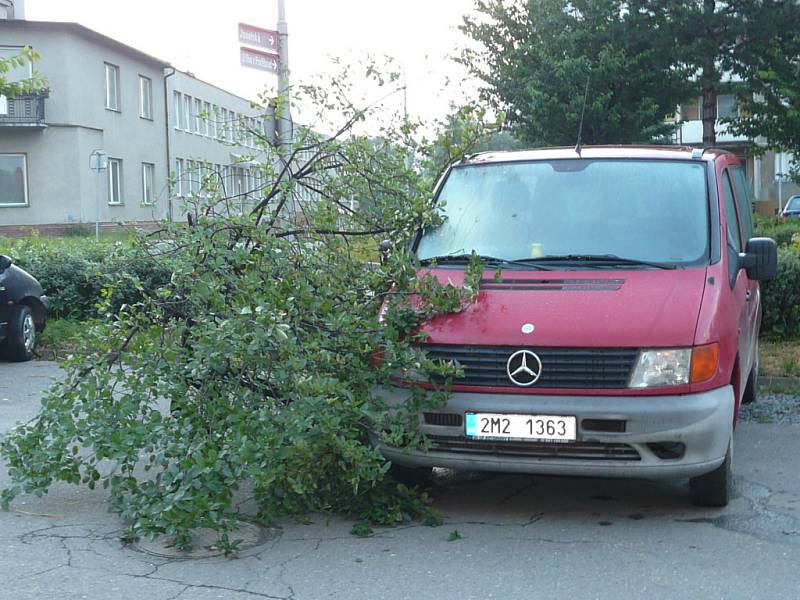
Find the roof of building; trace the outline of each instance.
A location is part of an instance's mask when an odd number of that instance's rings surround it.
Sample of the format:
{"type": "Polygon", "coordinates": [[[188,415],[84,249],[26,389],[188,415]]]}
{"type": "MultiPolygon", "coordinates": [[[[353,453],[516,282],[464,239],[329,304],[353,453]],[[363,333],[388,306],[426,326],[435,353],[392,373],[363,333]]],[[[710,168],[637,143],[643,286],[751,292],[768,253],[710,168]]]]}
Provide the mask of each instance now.
{"type": "Polygon", "coordinates": [[[102,45],[118,50],[141,60],[163,67],[170,66],[170,63],[141,51],[135,48],[74,22],[36,21],[17,19],[0,19],[0,28],[15,29],[34,29],[70,32],[102,45]]]}
{"type": "Polygon", "coordinates": [[[478,164],[541,160],[568,159],[582,158],[586,159],[607,158],[627,158],[681,160],[696,158],[711,159],[722,154],[730,154],[726,151],[719,149],[704,149],[700,157],[692,156],[699,149],[688,146],[623,145],[609,145],[607,146],[586,146],[581,148],[579,156],[576,152],[575,147],[565,147],[547,148],[513,151],[493,151],[480,153],[467,158],[462,162],[472,164],[478,164]]]}

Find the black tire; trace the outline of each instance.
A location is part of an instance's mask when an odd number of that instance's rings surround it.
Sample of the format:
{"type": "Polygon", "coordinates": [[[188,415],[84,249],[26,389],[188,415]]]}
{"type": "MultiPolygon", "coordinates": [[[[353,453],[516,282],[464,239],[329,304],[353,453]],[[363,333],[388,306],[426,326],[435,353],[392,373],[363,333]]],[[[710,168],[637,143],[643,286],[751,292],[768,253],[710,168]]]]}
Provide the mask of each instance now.
{"type": "Polygon", "coordinates": [[[392,463],[389,473],[395,482],[404,484],[408,487],[425,487],[431,484],[432,478],[432,467],[409,467],[392,463]]]}
{"type": "Polygon", "coordinates": [[[748,378],[742,397],[742,404],[750,404],[758,400],[758,376],[756,372],[757,366],[754,366],[748,378]]]}
{"type": "Polygon", "coordinates": [[[8,330],[6,339],[3,345],[3,351],[4,357],[11,361],[20,362],[27,361],[33,358],[37,335],[36,334],[36,326],[33,313],[29,307],[25,306],[18,306],[12,313],[8,323],[8,330]]]}
{"type": "Polygon", "coordinates": [[[733,493],[732,459],[733,449],[732,438],[727,453],[722,464],[714,470],[703,475],[690,479],[690,488],[692,501],[694,505],[702,507],[725,507],[729,502],[733,493]]]}

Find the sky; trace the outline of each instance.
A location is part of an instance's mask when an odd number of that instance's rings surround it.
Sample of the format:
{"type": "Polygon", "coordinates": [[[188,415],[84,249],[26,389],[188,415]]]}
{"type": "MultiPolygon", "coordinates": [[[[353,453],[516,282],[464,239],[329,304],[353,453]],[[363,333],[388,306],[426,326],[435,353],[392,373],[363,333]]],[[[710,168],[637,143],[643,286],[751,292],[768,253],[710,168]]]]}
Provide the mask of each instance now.
{"type": "MultiPolygon", "coordinates": [[[[289,37],[291,83],[309,81],[315,74],[335,72],[330,56],[351,61],[371,55],[390,55],[405,69],[407,84],[407,105],[410,116],[429,120],[444,117],[450,104],[475,94],[476,85],[463,68],[449,59],[467,41],[457,28],[464,14],[472,10],[475,0],[285,0],[289,37]]],[[[278,0],[25,0],[26,19],[76,22],[171,63],[179,69],[190,71],[200,78],[249,99],[254,99],[268,85],[276,85],[276,76],[242,67],[239,63],[237,25],[241,22],[275,30],[278,0]]]]}

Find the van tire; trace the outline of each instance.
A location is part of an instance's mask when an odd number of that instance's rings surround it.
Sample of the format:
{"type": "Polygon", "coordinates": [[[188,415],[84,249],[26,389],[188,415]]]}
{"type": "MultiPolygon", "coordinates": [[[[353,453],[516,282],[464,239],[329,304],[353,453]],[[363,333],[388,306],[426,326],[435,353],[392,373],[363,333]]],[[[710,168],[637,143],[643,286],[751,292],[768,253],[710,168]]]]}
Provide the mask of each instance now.
{"type": "Polygon", "coordinates": [[[389,470],[389,474],[395,482],[400,483],[409,487],[426,487],[430,485],[432,481],[432,467],[410,467],[392,463],[389,470]]]}
{"type": "Polygon", "coordinates": [[[23,362],[33,359],[37,335],[34,315],[30,308],[24,305],[19,305],[11,314],[8,324],[7,336],[2,345],[2,353],[4,358],[16,362],[23,362]]]}
{"type": "Polygon", "coordinates": [[[741,399],[742,404],[750,404],[756,401],[758,397],[758,383],[757,366],[754,366],[747,380],[745,388],[741,399]]]}
{"type": "Polygon", "coordinates": [[[732,462],[733,443],[732,437],[725,458],[721,465],[709,473],[689,479],[692,502],[695,506],[706,507],[723,507],[727,505],[732,497],[733,489],[732,462]]]}

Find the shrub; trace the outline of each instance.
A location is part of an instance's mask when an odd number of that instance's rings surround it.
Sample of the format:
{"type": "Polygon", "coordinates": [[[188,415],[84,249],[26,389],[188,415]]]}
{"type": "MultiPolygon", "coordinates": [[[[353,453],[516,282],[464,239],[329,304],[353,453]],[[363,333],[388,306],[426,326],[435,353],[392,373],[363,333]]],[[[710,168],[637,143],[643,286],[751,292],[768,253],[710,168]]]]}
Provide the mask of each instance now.
{"type": "Polygon", "coordinates": [[[101,301],[105,302],[112,313],[116,313],[122,305],[136,303],[145,296],[153,295],[158,287],[169,279],[169,269],[142,260],[140,253],[130,242],[113,242],[75,237],[56,239],[31,237],[3,244],[0,251],[10,256],[16,264],[28,271],[38,279],[51,302],[51,318],[66,318],[76,320],[87,320],[99,317],[98,305],[101,301]]]}
{"type": "Polygon", "coordinates": [[[778,252],[778,264],[777,275],[774,280],[763,283],[761,287],[763,311],[762,335],[769,337],[785,339],[800,336],[800,254],[793,248],[782,248],[778,252]]]}
{"type": "Polygon", "coordinates": [[[792,218],[782,219],[774,217],[766,217],[756,214],[755,217],[755,235],[759,237],[766,237],[774,239],[780,247],[789,246],[800,238],[800,219],[796,218],[792,218]]]}

